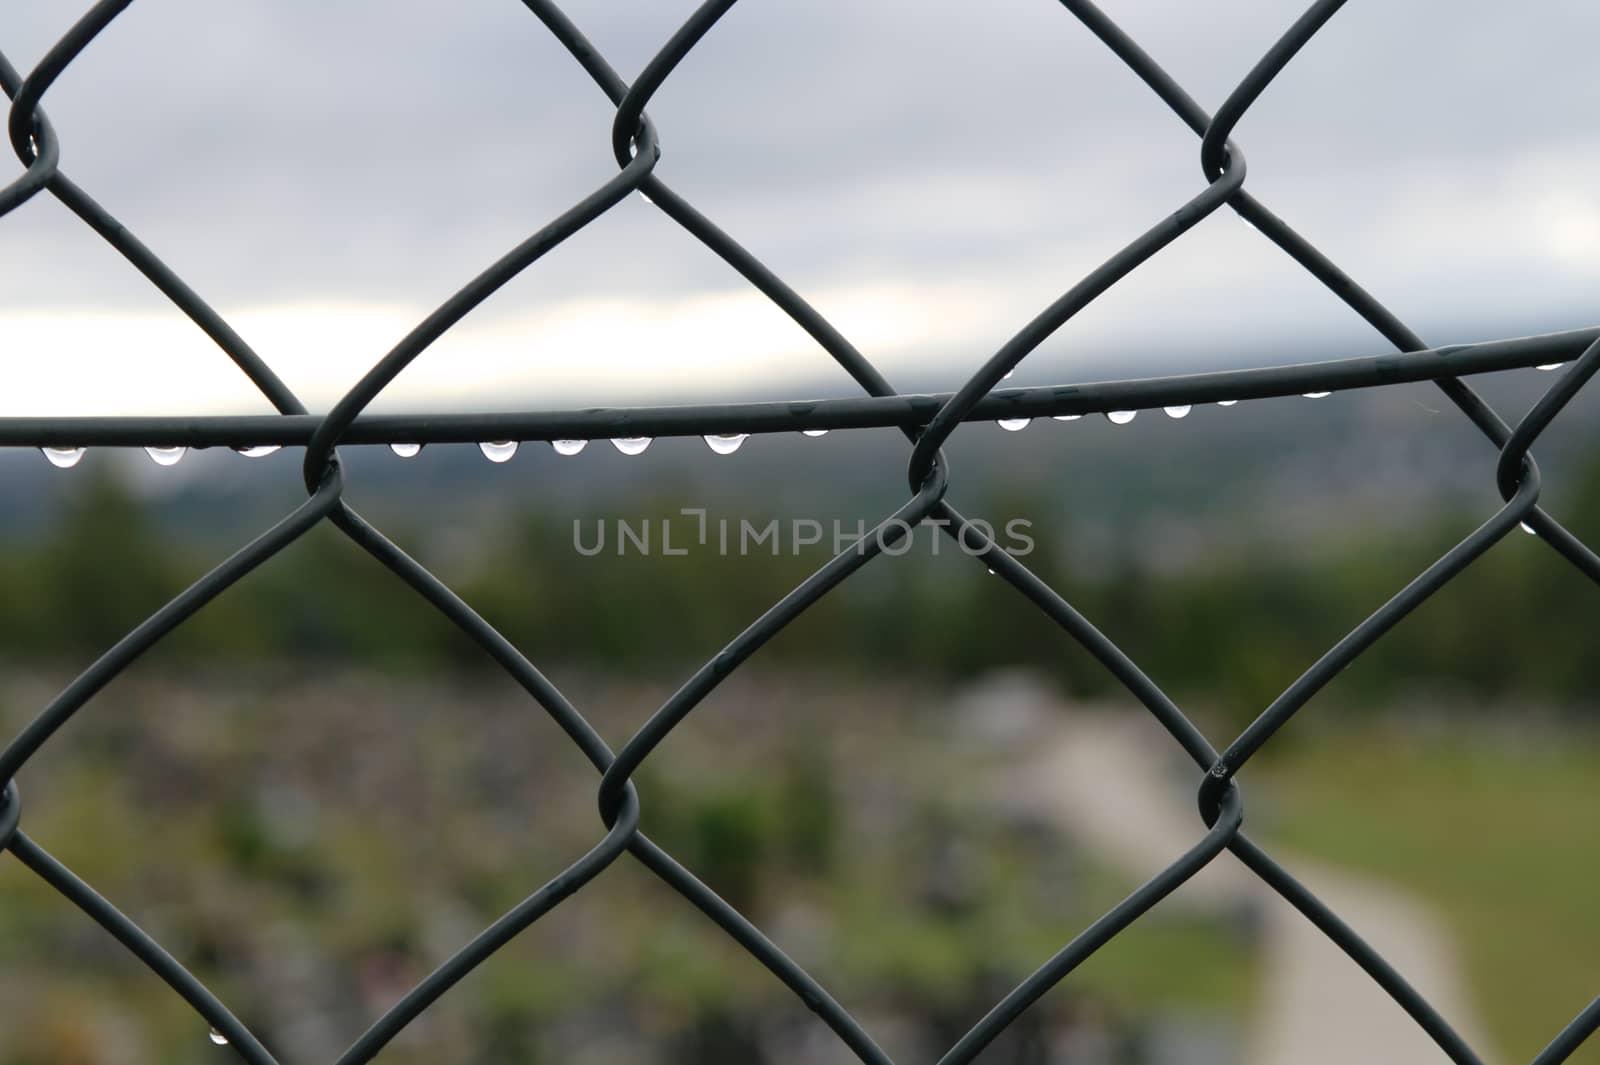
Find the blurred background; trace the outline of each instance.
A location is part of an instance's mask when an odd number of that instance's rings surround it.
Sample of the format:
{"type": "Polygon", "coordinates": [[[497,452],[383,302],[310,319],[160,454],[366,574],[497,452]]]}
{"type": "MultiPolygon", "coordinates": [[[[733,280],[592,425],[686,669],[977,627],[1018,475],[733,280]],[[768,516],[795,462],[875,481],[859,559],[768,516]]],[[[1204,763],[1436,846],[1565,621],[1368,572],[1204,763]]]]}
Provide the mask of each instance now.
{"type": "MultiPolygon", "coordinates": [[[[332,528],[318,528],[217,600],[112,683],[22,773],[26,828],[193,967],[287,1060],[326,1060],[416,980],[599,837],[594,774],[540,709],[473,645],[332,528]]],[[[640,771],[645,829],[833,989],[899,1060],[932,1060],[1002,994],[1204,831],[1192,807],[1199,772],[1108,674],[1004,582],[923,528],[906,555],[878,559],[802,616],[696,709],[640,771]]],[[[1595,659],[1588,646],[1594,592],[1536,537],[1515,532],[1343,673],[1243,772],[1248,828],[1472,1031],[1509,1059],[1529,1053],[1589,999],[1600,928],[1591,900],[1595,659]]],[[[1188,416],[965,427],[950,446],[956,505],[997,525],[1027,521],[1030,566],[1127,650],[1221,746],[1353,625],[1495,509],[1492,449],[1426,385],[1195,408],[1188,416]]],[[[344,449],[352,502],[516,642],[618,747],[700,663],[832,554],[832,526],[871,525],[904,500],[904,439],[872,431],[759,437],[723,457],[697,439],[661,439],[633,458],[598,440],[570,458],[533,442],[499,465],[471,446],[432,446],[406,460],[381,447],[344,449]],[[716,526],[776,522],[781,542],[718,551],[716,526]],[[794,546],[790,521],[821,522],[824,542],[794,546]],[[685,507],[705,509],[711,532],[703,547],[685,507]]],[[[384,1056],[397,1061],[843,1061],[846,1053],[800,1003],[692,908],[626,858],[466,979],[384,1056]]],[[[164,468],[137,451],[92,450],[71,470],[15,450],[0,460],[0,489],[19,504],[0,523],[0,721],[11,736],[79,670],[155,607],[301,499],[298,453],[195,452],[164,468]]],[[[1357,1023],[1381,1046],[1425,1061],[1412,1023],[1305,921],[1264,896],[1227,855],[1050,992],[983,1060],[1020,1063],[1320,1060],[1271,1050],[1319,1036],[1342,1054],[1357,1023]],[[1295,986],[1316,1006],[1295,1020],[1295,986]]],[[[29,1019],[0,1034],[4,1062],[212,1061],[188,1008],[98,929],[14,862],[0,863],[0,993],[29,1019]]],[[[1581,399],[1539,449],[1550,509],[1581,533],[1600,528],[1600,457],[1585,438],[1594,404],[1581,399]]],[[[1484,384],[1509,414],[1556,376],[1525,369],[1484,384]]]]}
{"type": "MultiPolygon", "coordinates": [[[[210,605],[97,696],[21,773],[25,829],[192,967],[284,1061],[330,1060],[413,983],[600,838],[593,772],[543,713],[471,643],[331,528],[318,528],[210,605]]],[[[904,557],[879,559],[804,614],[698,707],[639,772],[644,829],[813,972],[898,1061],[932,1061],[1023,977],[1200,837],[1194,766],[1101,667],[984,566],[922,529],[904,557]]],[[[214,303],[314,409],[322,409],[463,280],[611,175],[607,102],[524,8],[478,0],[453,7],[171,2],[132,5],[45,98],[68,172],[214,303]]],[[[804,293],[904,390],[954,387],[1042,305],[1201,187],[1197,139],[1059,5],[1023,0],[966,7],[830,3],[736,6],[651,102],[665,151],[657,173],[804,293]]],[[[1593,589],[1535,537],[1515,532],[1341,674],[1242,773],[1248,829],[1423,989],[1491,1060],[1528,1059],[1596,994],[1596,874],[1593,589]]],[[[1496,509],[1493,450],[1431,385],[1138,416],[964,427],[949,444],[954,504],[1033,541],[1023,561],[1114,639],[1222,746],[1340,637],[1496,509]]],[[[471,446],[343,448],[351,502],[509,636],[618,747],[701,663],[832,554],[834,528],[869,527],[905,501],[906,441],[889,430],[757,437],[725,457],[695,439],[660,439],[632,458],[598,440],[571,457],[531,442],[497,465],[471,446]],[[685,508],[737,529],[779,522],[780,543],[721,552],[685,508]],[[821,542],[795,543],[794,521],[819,523],[821,542]]],[[[1238,128],[1255,192],[1437,345],[1591,325],[1600,253],[1587,51],[1600,11],[1577,1],[1538,9],[1351,5],[1290,65],[1238,128]]],[[[475,410],[855,394],[823,352],[648,204],[634,196],[499,293],[401,375],[378,410],[475,410]]],[[[694,909],[626,857],[465,979],[383,1054],[383,1062],[843,1062],[848,1053],[806,1008],[694,909]]],[[[1225,856],[1054,988],[979,1059],[991,1065],[1191,1065],[1443,1060],[1359,970],[1225,856]]],[[[68,470],[16,449],[0,453],[0,731],[7,739],[125,631],[303,499],[297,453],[194,452],[160,466],[138,451],[93,450],[68,470]]],[[[0,415],[265,411],[240,373],[80,222],[41,196],[0,221],[0,415]]],[[[1386,344],[1251,229],[1226,212],[1209,219],[1074,320],[1016,370],[1020,386],[1380,353],[1386,344]]],[[[191,1010],[94,925],[9,857],[0,861],[0,1065],[224,1061],[191,1010]]],[[[1299,12],[1296,4],[1225,2],[1191,8],[1108,0],[1107,10],[1212,109],[1299,12]]],[[[1600,534],[1596,400],[1581,396],[1539,442],[1545,506],[1591,544],[1600,534]]],[[[572,2],[568,13],[630,78],[691,7],[572,2]]],[[[51,1],[0,10],[0,51],[27,69],[82,12],[51,1]]],[[[1557,378],[1528,369],[1474,382],[1512,420],[1557,378]]]]}

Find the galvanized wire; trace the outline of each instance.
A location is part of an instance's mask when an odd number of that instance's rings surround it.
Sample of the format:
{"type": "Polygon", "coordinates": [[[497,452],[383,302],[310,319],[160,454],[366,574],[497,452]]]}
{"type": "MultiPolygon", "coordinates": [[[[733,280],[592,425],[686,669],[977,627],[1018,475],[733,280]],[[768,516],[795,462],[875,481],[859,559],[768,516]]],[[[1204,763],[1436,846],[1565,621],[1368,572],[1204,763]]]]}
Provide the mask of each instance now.
{"type": "MultiPolygon", "coordinates": [[[[8,138],[25,170],[0,190],[0,217],[46,191],[103,238],[210,337],[280,413],[270,417],[0,418],[0,446],[303,446],[307,500],[129,632],[62,691],[0,753],[0,845],[104,928],[187,1001],[243,1061],[264,1065],[276,1059],[224,1004],[136,924],[23,832],[17,775],[35,753],[120,672],[205,605],[323,521],[330,522],[471,638],[547,712],[601,775],[596,799],[603,831],[592,848],[470,941],[372,1024],[338,1060],[343,1065],[369,1061],[467,972],[628,853],[723,929],[823,1020],[860,1061],[882,1065],[891,1060],[853,1016],[763,932],[641,832],[635,773],[711,691],[806,609],[930,517],[1090,652],[1160,723],[1205,774],[1197,799],[1200,816],[1193,847],[1101,917],[1009,993],[942,1056],[940,1065],[969,1062],[1048,989],[1226,850],[1324,932],[1410,1015],[1453,1062],[1477,1065],[1479,1056],[1405,977],[1242,831],[1245,803],[1234,776],[1334,676],[1521,522],[1586,575],[1600,582],[1600,558],[1539,507],[1540,479],[1530,446],[1600,366],[1600,328],[1435,349],[1245,189],[1246,158],[1228,135],[1277,75],[1344,2],[1312,3],[1210,116],[1143,50],[1089,0],[1061,2],[1199,137],[1203,187],[1022,326],[952,395],[902,395],[833,325],[758,259],[654,175],[661,145],[645,109],[651,97],[736,0],[706,0],[661,48],[632,85],[622,79],[553,1],[523,0],[616,107],[609,137],[618,173],[484,270],[424,319],[325,415],[313,415],[246,341],[186,283],[60,169],[60,138],[41,106],[50,85],[133,0],[100,0],[24,77],[0,54],[0,86],[10,99],[8,138]],[[1092,622],[952,506],[940,448],[966,421],[1101,412],[1370,387],[1431,380],[1499,450],[1495,482],[1505,504],[1344,637],[1259,714],[1220,754],[1174,702],[1092,622]],[[751,623],[699,669],[615,753],[550,680],[471,607],[348,505],[336,450],[340,445],[756,433],[897,426],[909,440],[909,499],[856,546],[845,549],[751,623]],[[638,190],[792,318],[862,387],[865,398],[484,414],[364,415],[396,375],[491,293],[638,190]],[[1224,206],[1238,213],[1385,337],[1399,352],[1248,370],[1103,383],[997,390],[1005,376],[1076,313],[1203,219],[1224,206]],[[1508,425],[1462,380],[1473,374],[1557,362],[1572,363],[1518,425],[1508,425]]],[[[1600,999],[1594,1000],[1533,1060],[1539,1065],[1564,1061],[1600,1024],[1600,999]]]]}

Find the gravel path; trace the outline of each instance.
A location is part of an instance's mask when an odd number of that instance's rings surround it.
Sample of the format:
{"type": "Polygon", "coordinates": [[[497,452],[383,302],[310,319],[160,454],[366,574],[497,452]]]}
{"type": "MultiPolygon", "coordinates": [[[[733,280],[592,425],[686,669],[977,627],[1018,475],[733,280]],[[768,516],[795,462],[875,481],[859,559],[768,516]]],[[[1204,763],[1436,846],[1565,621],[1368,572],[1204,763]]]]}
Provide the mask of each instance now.
{"type": "MultiPolygon", "coordinates": [[[[1253,906],[1263,924],[1263,988],[1243,1060],[1249,1065],[1378,1065],[1448,1061],[1415,1023],[1364,973],[1310,923],[1226,853],[1162,904],[1225,910],[1253,906]]],[[[1057,717],[1031,744],[1036,753],[1026,772],[1031,797],[1062,818],[1066,829],[1131,875],[1143,881],[1191,846],[1204,832],[1192,799],[1199,774],[1169,758],[1173,744],[1154,724],[1127,713],[1057,717]]],[[[1401,891],[1360,876],[1299,859],[1273,848],[1272,853],[1418,988],[1481,1054],[1489,1048],[1468,1004],[1450,937],[1424,904],[1401,891]]]]}

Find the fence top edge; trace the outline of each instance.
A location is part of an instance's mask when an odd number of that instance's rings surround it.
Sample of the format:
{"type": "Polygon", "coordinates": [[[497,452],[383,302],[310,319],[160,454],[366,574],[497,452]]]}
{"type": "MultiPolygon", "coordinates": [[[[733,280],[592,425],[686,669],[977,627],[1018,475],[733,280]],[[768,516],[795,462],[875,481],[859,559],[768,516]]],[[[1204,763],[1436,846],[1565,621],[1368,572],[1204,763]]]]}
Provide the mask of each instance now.
{"type": "MultiPolygon", "coordinates": [[[[1466,376],[1569,361],[1600,336],[1600,326],[1416,351],[1255,368],[1089,383],[998,389],[980,401],[966,420],[977,421],[1102,413],[1233,400],[1273,398],[1466,376]]],[[[341,444],[468,443],[492,440],[538,441],[772,433],[813,430],[914,427],[924,424],[949,397],[948,392],[876,397],[468,413],[370,414],[354,421],[341,444]]],[[[305,445],[321,420],[321,415],[0,417],[0,447],[183,446],[194,448],[305,445]]]]}

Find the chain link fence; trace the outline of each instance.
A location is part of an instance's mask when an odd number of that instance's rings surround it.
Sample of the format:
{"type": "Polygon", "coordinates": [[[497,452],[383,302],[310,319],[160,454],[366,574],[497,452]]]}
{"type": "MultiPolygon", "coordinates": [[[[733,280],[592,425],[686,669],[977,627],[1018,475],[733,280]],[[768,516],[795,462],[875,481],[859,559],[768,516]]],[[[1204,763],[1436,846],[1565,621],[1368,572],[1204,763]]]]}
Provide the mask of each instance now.
{"type": "MultiPolygon", "coordinates": [[[[1242,831],[1245,801],[1234,777],[1316,692],[1402,619],[1521,523],[1591,580],[1600,581],[1600,558],[1539,506],[1540,475],[1529,448],[1600,365],[1600,329],[1434,349],[1245,188],[1246,158],[1228,135],[1271,81],[1344,2],[1315,2],[1252,68],[1214,114],[1208,113],[1113,21],[1088,0],[1061,2],[1198,136],[1201,188],[1025,324],[952,395],[902,395],[837,329],[759,260],[653,174],[661,146],[645,108],[651,97],[736,0],[706,0],[628,84],[551,0],[523,1],[616,107],[610,137],[618,173],[479,274],[419,324],[324,415],[314,415],[218,313],[59,167],[61,142],[42,105],[49,86],[133,0],[101,0],[24,76],[0,55],[0,85],[11,100],[7,135],[25,171],[0,190],[0,216],[47,192],[110,244],[213,340],[279,412],[262,418],[0,418],[0,445],[44,447],[66,464],[85,446],[303,448],[307,500],[130,631],[55,698],[0,753],[0,845],[102,927],[181,995],[243,1061],[263,1065],[276,1059],[227,1007],[143,930],[24,832],[18,773],[51,737],[127,666],[205,605],[321,522],[328,521],[485,650],[555,721],[598,772],[599,837],[590,850],[490,925],[406,994],[339,1057],[340,1065],[369,1061],[474,967],[627,854],[692,903],[792,991],[861,1062],[885,1065],[891,1060],[846,1008],[752,923],[640,830],[641,798],[630,780],[666,737],[711,691],[808,607],[930,518],[1095,656],[1205,773],[1192,849],[1113,907],[1012,990],[944,1054],[939,1065],[968,1063],[1057,982],[1226,850],[1304,915],[1390,995],[1455,1063],[1478,1063],[1479,1056],[1385,958],[1242,831]],[[1139,666],[1068,602],[951,505],[942,446],[964,421],[1119,412],[1370,387],[1429,380],[1499,449],[1495,477],[1504,505],[1324,654],[1219,752],[1139,666]],[[753,622],[691,676],[619,750],[612,751],[581,713],[514,645],[347,503],[337,446],[739,434],[897,426],[909,441],[908,499],[864,540],[833,558],[753,622]],[[362,413],[403,368],[499,287],[636,191],[724,260],[798,324],[851,375],[866,395],[855,399],[469,415],[371,416],[362,413]],[[1074,386],[997,389],[1023,358],[1099,295],[1219,208],[1235,211],[1383,335],[1399,353],[1259,369],[1074,386]],[[1463,379],[1477,373],[1554,363],[1570,364],[1520,422],[1508,425],[1463,379]]],[[[1600,999],[1594,1000],[1533,1059],[1539,1065],[1564,1061],[1600,1024],[1600,999]]]]}

